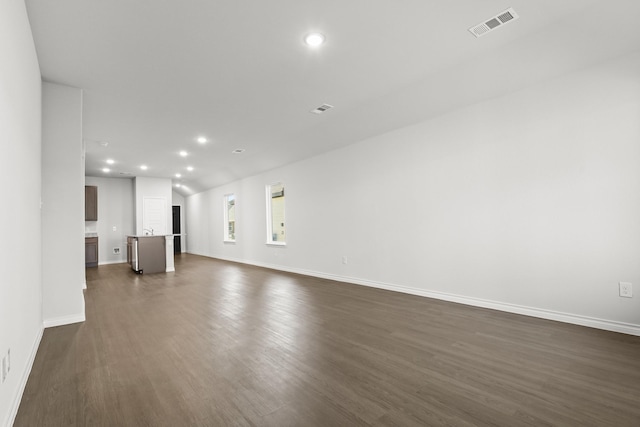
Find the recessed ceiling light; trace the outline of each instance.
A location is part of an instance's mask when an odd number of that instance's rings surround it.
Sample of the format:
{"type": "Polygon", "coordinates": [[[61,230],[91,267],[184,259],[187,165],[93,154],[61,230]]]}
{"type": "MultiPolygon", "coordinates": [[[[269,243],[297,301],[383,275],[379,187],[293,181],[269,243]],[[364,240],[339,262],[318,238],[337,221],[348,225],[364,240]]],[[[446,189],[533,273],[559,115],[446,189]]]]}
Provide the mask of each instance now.
{"type": "Polygon", "coordinates": [[[188,166],[187,169],[188,171],[192,171],[195,169],[191,166],[188,166]]]}
{"type": "Polygon", "coordinates": [[[234,154],[240,154],[244,152],[246,150],[244,149],[236,149],[231,152],[234,154]]]}
{"type": "Polygon", "coordinates": [[[175,175],[178,179],[179,177],[180,179],[181,175],[180,173],[176,173],[175,175]]]}
{"type": "Polygon", "coordinates": [[[103,168],[102,171],[106,173],[110,172],[110,169],[108,168],[103,168]]]}
{"type": "Polygon", "coordinates": [[[148,168],[148,166],[146,165],[141,165],[140,168],[142,170],[147,170],[148,168]]]}
{"type": "Polygon", "coordinates": [[[207,142],[207,138],[205,137],[198,137],[197,140],[197,142],[203,144],[207,142]]]}
{"type": "Polygon", "coordinates": [[[184,151],[180,151],[179,154],[180,156],[185,157],[189,154],[187,152],[183,150],[184,151]]]}
{"type": "Polygon", "coordinates": [[[112,165],[116,162],[112,159],[107,159],[106,162],[107,164],[112,165]]]}
{"type": "Polygon", "coordinates": [[[313,47],[317,47],[323,44],[325,40],[325,36],[323,34],[319,33],[311,33],[306,36],[305,36],[304,40],[307,45],[313,47]]]}

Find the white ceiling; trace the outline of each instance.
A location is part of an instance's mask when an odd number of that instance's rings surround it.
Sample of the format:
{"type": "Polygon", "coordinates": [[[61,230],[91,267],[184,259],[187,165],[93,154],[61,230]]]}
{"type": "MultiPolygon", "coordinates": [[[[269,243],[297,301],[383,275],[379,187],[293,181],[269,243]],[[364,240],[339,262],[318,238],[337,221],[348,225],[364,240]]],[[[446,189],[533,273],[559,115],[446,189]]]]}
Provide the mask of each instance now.
{"type": "Polygon", "coordinates": [[[186,195],[306,158],[464,106],[507,93],[610,58],[640,49],[640,1],[636,0],[348,0],[272,0],[268,1],[176,0],[26,0],[43,79],[84,89],[83,137],[86,145],[86,175],[170,177],[185,185],[179,190],[186,195]],[[512,6],[521,18],[477,39],[467,29],[497,14],[512,6]],[[303,36],[312,31],[324,32],[327,41],[320,49],[309,49],[303,42],[303,36]],[[310,110],[326,102],[336,107],[321,115],[310,114],[310,110]],[[101,172],[107,158],[116,160],[109,175],[101,172]],[[202,135],[211,141],[201,146],[195,139],[202,135]],[[141,163],[150,166],[146,173],[138,169],[141,163]],[[178,155],[180,149],[190,153],[185,159],[178,155]],[[230,153],[239,147],[247,150],[242,154],[230,153]]]}

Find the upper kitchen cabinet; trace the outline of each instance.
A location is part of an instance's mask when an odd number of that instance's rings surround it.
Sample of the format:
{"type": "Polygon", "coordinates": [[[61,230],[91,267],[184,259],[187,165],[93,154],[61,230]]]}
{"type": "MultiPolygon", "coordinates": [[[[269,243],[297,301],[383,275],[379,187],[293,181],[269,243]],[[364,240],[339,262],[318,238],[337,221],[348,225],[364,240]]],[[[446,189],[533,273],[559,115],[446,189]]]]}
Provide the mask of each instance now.
{"type": "Polygon", "coordinates": [[[98,190],[97,186],[85,186],[85,221],[98,221],[98,196],[97,192],[98,190]]]}

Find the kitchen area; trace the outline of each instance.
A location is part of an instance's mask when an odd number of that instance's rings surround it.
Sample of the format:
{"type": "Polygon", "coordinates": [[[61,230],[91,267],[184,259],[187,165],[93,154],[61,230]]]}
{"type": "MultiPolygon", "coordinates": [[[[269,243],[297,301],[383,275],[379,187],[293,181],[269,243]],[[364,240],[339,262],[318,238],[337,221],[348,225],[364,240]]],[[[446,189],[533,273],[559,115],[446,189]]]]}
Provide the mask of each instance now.
{"type": "Polygon", "coordinates": [[[174,256],[175,256],[174,245],[174,238],[180,236],[175,234],[161,235],[155,235],[147,234],[145,235],[139,235],[127,236],[127,262],[136,273],[141,274],[146,273],[146,274],[175,271],[174,256]]]}
{"type": "Polygon", "coordinates": [[[184,212],[184,197],[172,191],[171,181],[167,179],[140,177],[130,178],[93,177],[86,176],[85,181],[85,267],[89,268],[107,264],[128,263],[134,272],[141,274],[149,274],[175,271],[174,256],[175,248],[180,252],[186,249],[186,234],[179,231],[184,229],[184,215],[174,218],[177,205],[177,213],[184,212]]]}

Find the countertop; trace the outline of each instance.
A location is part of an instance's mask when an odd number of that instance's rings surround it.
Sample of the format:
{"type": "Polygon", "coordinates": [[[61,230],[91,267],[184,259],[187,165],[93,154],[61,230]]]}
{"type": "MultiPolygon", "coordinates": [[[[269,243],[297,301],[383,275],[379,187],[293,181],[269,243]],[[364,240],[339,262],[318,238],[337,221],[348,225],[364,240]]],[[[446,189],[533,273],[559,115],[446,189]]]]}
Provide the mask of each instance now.
{"type": "Polygon", "coordinates": [[[180,236],[183,234],[158,234],[150,235],[147,234],[143,235],[127,235],[127,237],[140,238],[159,237],[167,237],[180,236]]]}

